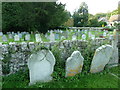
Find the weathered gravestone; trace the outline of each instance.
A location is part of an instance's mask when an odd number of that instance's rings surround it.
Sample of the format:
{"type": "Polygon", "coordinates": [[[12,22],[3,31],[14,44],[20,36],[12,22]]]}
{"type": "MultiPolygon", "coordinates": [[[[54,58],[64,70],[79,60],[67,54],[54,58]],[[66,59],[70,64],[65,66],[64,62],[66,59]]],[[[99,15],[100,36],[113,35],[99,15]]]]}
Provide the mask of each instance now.
{"type": "Polygon", "coordinates": [[[55,36],[53,32],[51,30],[50,32],[50,41],[55,41],[55,36]]]}
{"type": "Polygon", "coordinates": [[[82,40],[85,40],[86,39],[86,35],[84,33],[82,36],[82,40]]]}
{"type": "Polygon", "coordinates": [[[55,39],[59,39],[59,34],[56,33],[55,35],[55,39]]]}
{"type": "Polygon", "coordinates": [[[0,36],[4,35],[2,34],[4,33],[0,32],[0,36]]]}
{"type": "Polygon", "coordinates": [[[12,40],[13,36],[12,34],[8,34],[10,40],[11,38],[12,40]]]}
{"type": "Polygon", "coordinates": [[[51,74],[53,73],[55,62],[55,58],[51,51],[47,50],[39,50],[39,51],[31,55],[29,59],[28,60],[28,65],[30,77],[30,83],[28,84],[32,85],[30,84],[35,84],[37,82],[47,82],[51,80],[52,80],[51,74]]]}
{"type": "Polygon", "coordinates": [[[35,34],[36,43],[37,42],[41,42],[42,41],[40,35],[41,34],[35,34]]]}
{"type": "Polygon", "coordinates": [[[8,40],[6,36],[7,35],[3,35],[2,37],[2,41],[7,42],[8,40]]]}
{"type": "Polygon", "coordinates": [[[25,40],[29,41],[30,39],[30,34],[26,34],[28,35],[25,35],[25,40]]]}
{"type": "Polygon", "coordinates": [[[117,64],[118,62],[119,57],[118,52],[118,35],[119,35],[117,31],[116,32],[116,28],[113,32],[113,37],[112,42],[113,52],[112,57],[109,62],[109,64],[117,64]]]}
{"type": "Polygon", "coordinates": [[[84,59],[79,51],[74,51],[71,56],[67,59],[66,64],[66,77],[71,76],[77,75],[76,74],[81,72],[82,71],[83,63],[84,59]]]}
{"type": "Polygon", "coordinates": [[[76,35],[73,35],[72,38],[72,40],[76,40],[77,39],[76,35]]]}
{"type": "Polygon", "coordinates": [[[19,41],[20,39],[18,35],[15,35],[14,37],[14,41],[19,41]]]}
{"type": "Polygon", "coordinates": [[[91,66],[90,72],[93,73],[99,72],[103,70],[106,64],[108,64],[109,61],[112,55],[113,51],[113,49],[111,45],[102,45],[102,46],[96,49],[94,56],[92,61],[91,66]]]}

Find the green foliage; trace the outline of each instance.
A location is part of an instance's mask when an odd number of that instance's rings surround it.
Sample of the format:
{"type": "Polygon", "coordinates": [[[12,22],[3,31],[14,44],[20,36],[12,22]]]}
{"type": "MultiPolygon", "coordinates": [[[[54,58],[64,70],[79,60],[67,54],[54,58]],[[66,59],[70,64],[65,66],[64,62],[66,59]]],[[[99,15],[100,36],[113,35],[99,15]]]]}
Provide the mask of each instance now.
{"type": "Polygon", "coordinates": [[[30,86],[28,86],[29,80],[29,76],[28,69],[27,69],[24,71],[22,71],[22,70],[14,74],[8,76],[4,76],[3,79],[3,89],[6,88],[116,88],[120,87],[118,85],[118,78],[115,77],[109,74],[109,72],[114,73],[115,71],[117,75],[118,74],[119,68],[117,67],[113,67],[113,68],[105,70],[105,71],[98,73],[94,74],[90,74],[84,75],[81,73],[82,74],[77,74],[77,75],[73,77],[69,77],[65,78],[63,77],[61,78],[59,74],[60,73],[63,73],[63,71],[59,69],[59,73],[58,72],[54,73],[53,78],[54,76],[54,80],[50,82],[44,83],[38,83],[34,85],[30,86]]]}
{"type": "Polygon", "coordinates": [[[101,18],[102,17],[106,17],[107,13],[96,13],[98,14],[94,15],[97,19],[101,18]]]}
{"type": "Polygon", "coordinates": [[[93,17],[91,18],[89,18],[88,22],[88,26],[91,27],[99,27],[100,26],[97,18],[93,17]]]}
{"type": "Polygon", "coordinates": [[[83,27],[87,26],[88,18],[88,7],[86,3],[84,2],[82,2],[77,12],[76,10],[73,15],[74,22],[74,26],[76,27],[85,26],[83,27]]]}
{"type": "Polygon", "coordinates": [[[49,28],[53,28],[61,25],[69,18],[69,14],[66,10],[65,12],[65,5],[64,5],[60,3],[61,4],[56,4],[56,2],[36,2],[38,3],[32,2],[8,2],[10,3],[3,2],[2,5],[2,19],[3,32],[13,31],[17,32],[15,31],[38,31],[44,33],[46,33],[49,28]]]}

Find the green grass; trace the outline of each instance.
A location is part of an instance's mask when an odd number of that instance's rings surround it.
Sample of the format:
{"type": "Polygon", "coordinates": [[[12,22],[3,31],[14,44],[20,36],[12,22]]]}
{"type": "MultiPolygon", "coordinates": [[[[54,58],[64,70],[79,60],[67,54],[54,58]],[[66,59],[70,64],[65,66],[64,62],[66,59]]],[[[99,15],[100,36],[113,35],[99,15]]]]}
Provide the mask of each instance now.
{"type": "MultiPolygon", "coordinates": [[[[14,39],[8,39],[8,41],[7,42],[3,42],[2,39],[1,35],[0,38],[0,42],[2,42],[4,44],[9,44],[9,42],[15,42],[19,43],[24,42],[22,41],[27,42],[36,42],[35,37],[35,35],[34,34],[30,34],[31,37],[29,41],[25,41],[24,40],[25,35],[23,35],[21,39],[19,40],[21,41],[14,41],[14,39]]],[[[103,34],[104,31],[99,32],[95,33],[97,31],[91,31],[92,34],[97,34],[94,36],[99,37],[99,35],[103,34]]],[[[47,42],[51,41],[49,40],[48,40],[42,33],[41,35],[42,41],[47,42]]],[[[72,35],[76,33],[74,32],[73,32],[69,33],[68,37],[69,36],[66,40],[72,40],[72,35]]],[[[82,38],[80,34],[79,34],[77,38],[78,40],[82,38]]],[[[86,40],[89,40],[88,33],[86,35],[86,40]]],[[[112,31],[109,31],[110,34],[112,34],[112,31]]],[[[49,35],[50,35],[50,33],[46,33],[49,35]]],[[[5,36],[8,38],[8,35],[5,36]]],[[[62,41],[60,40],[55,40],[58,41],[62,41]]],[[[61,33],[60,35],[62,35],[61,33]]],[[[107,36],[106,37],[107,39],[107,36]]]]}
{"type": "Polygon", "coordinates": [[[22,71],[15,74],[13,74],[9,76],[4,76],[3,79],[3,88],[118,88],[118,78],[115,77],[110,74],[109,73],[109,72],[117,74],[118,70],[119,70],[118,67],[112,67],[114,68],[104,70],[104,71],[99,73],[93,74],[90,73],[86,74],[82,73],[78,74],[77,75],[73,77],[69,77],[65,78],[64,75],[65,75],[64,70],[63,68],[62,70],[59,68],[55,69],[55,70],[52,76],[54,77],[53,80],[53,81],[45,83],[38,83],[34,85],[30,86],[28,86],[29,82],[29,78],[28,71],[26,71],[23,73],[22,71]]]}

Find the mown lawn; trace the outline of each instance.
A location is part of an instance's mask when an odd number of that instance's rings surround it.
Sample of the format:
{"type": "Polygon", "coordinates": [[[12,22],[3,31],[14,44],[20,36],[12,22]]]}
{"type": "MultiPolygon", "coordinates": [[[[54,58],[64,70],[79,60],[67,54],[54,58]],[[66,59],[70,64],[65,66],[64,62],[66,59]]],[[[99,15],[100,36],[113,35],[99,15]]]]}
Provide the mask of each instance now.
{"type": "Polygon", "coordinates": [[[3,88],[120,88],[118,85],[119,85],[119,83],[120,79],[110,74],[111,73],[113,73],[118,76],[120,65],[118,68],[118,66],[116,67],[112,67],[114,68],[107,69],[102,72],[94,74],[89,74],[91,73],[86,74],[82,73],[81,74],[77,74],[77,75],[73,77],[69,77],[65,78],[64,75],[66,74],[62,73],[61,72],[64,70],[61,70],[61,71],[60,74],[55,71],[53,75],[53,81],[45,83],[38,83],[34,85],[30,86],[28,86],[29,82],[29,78],[28,71],[27,71],[23,73],[24,72],[19,72],[15,74],[8,76],[3,77],[3,88]]]}

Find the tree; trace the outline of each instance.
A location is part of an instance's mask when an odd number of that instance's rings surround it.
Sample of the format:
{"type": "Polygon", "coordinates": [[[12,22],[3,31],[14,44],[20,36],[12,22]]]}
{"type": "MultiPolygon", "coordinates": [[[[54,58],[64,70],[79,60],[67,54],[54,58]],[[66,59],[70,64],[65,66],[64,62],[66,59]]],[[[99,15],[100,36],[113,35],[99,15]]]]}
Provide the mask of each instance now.
{"type": "Polygon", "coordinates": [[[2,9],[3,13],[2,11],[3,30],[4,32],[11,31],[35,31],[37,30],[42,33],[46,33],[49,28],[51,28],[56,27],[61,25],[70,18],[69,17],[67,10],[66,12],[65,10],[65,5],[61,4],[62,3],[56,4],[56,2],[41,2],[37,3],[33,2],[12,2],[6,3],[4,2],[2,6],[2,9]]]}
{"type": "Polygon", "coordinates": [[[76,27],[81,26],[87,26],[88,18],[88,14],[89,16],[88,11],[88,7],[86,3],[84,2],[82,2],[77,12],[76,10],[73,15],[74,21],[74,26],[78,26],[76,27]]]}

